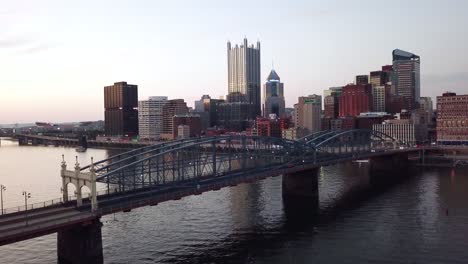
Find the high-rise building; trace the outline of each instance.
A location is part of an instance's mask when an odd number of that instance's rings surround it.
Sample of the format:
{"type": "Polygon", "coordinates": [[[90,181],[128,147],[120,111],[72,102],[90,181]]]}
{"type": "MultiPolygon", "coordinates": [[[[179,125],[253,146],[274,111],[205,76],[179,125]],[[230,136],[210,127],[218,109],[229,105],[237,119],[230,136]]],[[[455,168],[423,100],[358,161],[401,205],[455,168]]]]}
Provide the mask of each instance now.
{"type": "Polygon", "coordinates": [[[298,97],[298,103],[294,105],[295,109],[295,126],[298,127],[307,128],[310,134],[321,130],[321,122],[322,100],[322,96],[313,94],[306,97],[298,97]]]}
{"type": "Polygon", "coordinates": [[[160,135],[163,131],[163,106],[167,103],[168,97],[164,96],[151,96],[147,100],[143,100],[138,102],[138,115],[139,133],[140,139],[151,140],[155,140],[159,139],[160,135]]]}
{"type": "Polygon", "coordinates": [[[131,85],[124,82],[117,82],[113,85],[104,87],[105,124],[105,132],[106,136],[133,136],[138,135],[138,90],[137,85],[131,85]]]}
{"type": "Polygon", "coordinates": [[[254,121],[251,119],[250,114],[252,110],[253,105],[249,103],[245,102],[226,102],[222,103],[217,106],[219,112],[218,113],[218,125],[229,131],[238,132],[244,131],[253,125],[254,121]]]}
{"type": "Polygon", "coordinates": [[[386,92],[385,86],[381,85],[382,86],[376,86],[372,87],[372,93],[373,109],[371,109],[375,112],[385,112],[386,110],[386,102],[385,98],[386,92]]]}
{"type": "Polygon", "coordinates": [[[432,119],[434,111],[433,110],[433,103],[431,97],[420,97],[419,104],[419,111],[423,119],[424,119],[424,123],[429,125],[433,124],[433,120],[432,119]]]}
{"type": "Polygon", "coordinates": [[[370,72],[370,83],[372,87],[381,86],[385,85],[386,83],[386,73],[383,71],[372,71],[374,72],[370,72]]]}
{"type": "Polygon", "coordinates": [[[210,102],[208,101],[212,98],[208,95],[203,95],[200,100],[195,101],[194,104],[194,111],[197,112],[203,112],[207,111],[207,109],[206,102],[210,102]]]}
{"type": "Polygon", "coordinates": [[[356,84],[359,85],[365,85],[369,84],[369,76],[367,75],[357,75],[356,78],[356,84]]]}
{"type": "MultiPolygon", "coordinates": [[[[202,126],[203,129],[210,127],[221,125],[219,123],[219,105],[225,102],[223,99],[214,99],[212,98],[208,95],[203,95],[201,99],[197,101],[195,101],[195,113],[200,115],[201,119],[203,120],[205,115],[207,115],[207,124],[202,126]]],[[[202,120],[202,124],[204,123],[202,120]]]]}
{"type": "Polygon", "coordinates": [[[352,116],[357,116],[361,113],[366,112],[371,112],[373,103],[372,98],[372,93],[370,85],[359,85],[349,84],[344,87],[341,95],[339,99],[339,117],[352,116]]]}
{"type": "Polygon", "coordinates": [[[419,103],[420,95],[420,57],[414,54],[404,51],[397,49],[395,49],[392,54],[393,54],[393,77],[392,83],[395,87],[395,91],[396,95],[400,96],[404,99],[404,103],[403,107],[408,110],[412,110],[417,108],[419,103]]]}
{"type": "Polygon", "coordinates": [[[253,120],[259,115],[261,114],[261,97],[260,84],[261,80],[260,75],[260,42],[258,42],[255,48],[253,45],[249,46],[246,37],[243,43],[243,45],[232,47],[230,42],[227,43],[228,66],[228,90],[229,96],[227,101],[230,103],[241,102],[245,102],[253,105],[248,116],[253,120]]]}
{"type": "Polygon", "coordinates": [[[384,84],[387,84],[392,82],[393,70],[393,65],[385,65],[381,67],[382,72],[384,72],[385,76],[384,84]]]}
{"type": "Polygon", "coordinates": [[[163,106],[163,128],[161,136],[161,138],[166,139],[174,139],[174,116],[187,114],[189,111],[186,102],[182,99],[171,99],[173,100],[168,100],[166,104],[163,106]]]}
{"type": "Polygon", "coordinates": [[[284,117],[285,108],[284,89],[284,84],[280,82],[280,78],[275,70],[271,70],[271,71],[267,79],[267,81],[264,85],[263,101],[264,107],[264,117],[268,117],[271,114],[276,114],[277,117],[284,117]]]}
{"type": "Polygon", "coordinates": [[[327,118],[337,118],[339,115],[339,98],[341,95],[342,91],[342,87],[332,87],[327,90],[324,91],[324,117],[327,118]]]}
{"type": "Polygon", "coordinates": [[[463,145],[468,145],[468,94],[464,95],[457,95],[454,93],[447,92],[441,96],[437,96],[437,140],[438,144],[463,145]]]}

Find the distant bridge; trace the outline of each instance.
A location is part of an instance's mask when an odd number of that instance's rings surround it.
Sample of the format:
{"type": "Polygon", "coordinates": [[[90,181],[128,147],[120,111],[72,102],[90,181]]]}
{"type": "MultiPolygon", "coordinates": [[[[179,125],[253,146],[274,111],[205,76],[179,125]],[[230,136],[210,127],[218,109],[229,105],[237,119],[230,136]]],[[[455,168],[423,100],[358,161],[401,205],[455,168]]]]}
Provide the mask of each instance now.
{"type": "MultiPolygon", "coordinates": [[[[18,140],[20,145],[44,145],[67,146],[79,146],[80,142],[77,138],[73,138],[59,137],[39,135],[27,134],[21,134],[13,136],[18,140]]],[[[145,146],[152,144],[151,142],[144,142],[122,141],[115,141],[91,140],[87,140],[87,144],[89,147],[116,148],[137,148],[145,146]]]]}
{"type": "MultiPolygon", "coordinates": [[[[104,215],[122,211],[126,212],[138,207],[157,204],[169,200],[177,200],[189,195],[198,195],[204,192],[284,174],[283,193],[294,195],[304,193],[304,184],[296,182],[315,177],[312,172],[304,176],[293,176],[324,166],[361,159],[373,159],[377,165],[385,169],[390,169],[399,163],[404,163],[409,153],[417,153],[421,149],[407,147],[388,135],[370,130],[353,129],[341,131],[324,131],[296,140],[288,140],[279,138],[248,136],[218,136],[176,140],[142,147],[84,166],[76,162],[71,171],[64,160],[61,165],[61,169],[63,196],[59,202],[41,208],[10,213],[0,216],[0,245],[11,243],[51,233],[58,232],[58,252],[59,258],[71,260],[81,256],[83,260],[102,258],[102,249],[99,218],[104,215]],[[76,186],[76,200],[70,200],[68,192],[69,184],[76,186]],[[82,189],[86,185],[91,191],[90,197],[82,198],[82,189]],[[98,192],[96,183],[101,183],[105,190],[98,192]]],[[[317,186],[310,186],[305,191],[312,193],[317,192],[317,186]]]]}

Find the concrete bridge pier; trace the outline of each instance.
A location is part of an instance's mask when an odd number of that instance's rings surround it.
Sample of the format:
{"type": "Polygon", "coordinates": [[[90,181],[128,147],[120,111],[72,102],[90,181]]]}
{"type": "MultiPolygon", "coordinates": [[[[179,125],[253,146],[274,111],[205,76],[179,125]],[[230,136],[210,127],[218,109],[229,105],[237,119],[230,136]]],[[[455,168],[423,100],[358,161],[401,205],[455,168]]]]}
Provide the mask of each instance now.
{"type": "Polygon", "coordinates": [[[369,172],[370,178],[370,183],[375,186],[387,186],[390,184],[395,183],[409,175],[409,168],[410,166],[408,158],[408,154],[404,153],[401,153],[389,156],[385,156],[375,157],[370,160],[369,172]]]}
{"type": "Polygon", "coordinates": [[[103,264],[103,253],[101,227],[102,225],[99,218],[92,221],[78,225],[72,228],[59,231],[57,237],[57,249],[58,263],[61,264],[103,264]]]}
{"type": "Polygon", "coordinates": [[[394,155],[388,156],[382,156],[374,157],[370,159],[370,172],[372,173],[376,173],[394,171],[403,170],[407,168],[409,164],[408,155],[409,154],[403,153],[399,153],[394,155]]]}
{"type": "Polygon", "coordinates": [[[283,175],[282,184],[282,190],[283,202],[286,213],[291,216],[300,215],[303,217],[316,215],[318,213],[319,205],[318,178],[319,172],[319,168],[311,170],[293,173],[291,174],[283,175]]]}
{"type": "Polygon", "coordinates": [[[28,139],[23,137],[18,137],[18,144],[21,146],[28,145],[28,139]]]}

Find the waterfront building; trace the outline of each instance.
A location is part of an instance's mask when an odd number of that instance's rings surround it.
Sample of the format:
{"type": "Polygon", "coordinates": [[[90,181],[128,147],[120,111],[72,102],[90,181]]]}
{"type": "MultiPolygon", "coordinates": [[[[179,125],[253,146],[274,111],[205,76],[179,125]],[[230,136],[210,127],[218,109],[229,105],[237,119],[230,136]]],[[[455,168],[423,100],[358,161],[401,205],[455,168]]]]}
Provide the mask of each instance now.
{"type": "Polygon", "coordinates": [[[291,127],[282,131],[282,138],[286,139],[295,140],[299,139],[306,136],[310,134],[308,129],[307,128],[295,127],[291,127]]]}
{"type": "Polygon", "coordinates": [[[392,83],[395,87],[395,91],[396,95],[401,96],[403,100],[403,109],[409,110],[413,110],[417,108],[419,103],[420,95],[420,57],[412,53],[397,49],[395,49],[392,54],[393,56],[393,72],[392,83]]]}
{"type": "Polygon", "coordinates": [[[463,145],[468,145],[468,94],[462,95],[457,95],[454,93],[447,92],[441,96],[437,96],[437,126],[436,130],[437,134],[437,144],[463,145]]]}
{"type": "Polygon", "coordinates": [[[339,98],[339,117],[352,116],[357,116],[363,112],[368,112],[372,111],[372,93],[370,85],[359,85],[349,84],[344,87],[341,95],[339,98]]]}
{"type": "Polygon", "coordinates": [[[137,85],[132,85],[125,82],[117,82],[113,85],[104,87],[104,96],[105,118],[105,132],[106,136],[134,136],[138,135],[138,89],[137,85]]]}
{"type": "Polygon", "coordinates": [[[163,131],[163,106],[167,103],[168,97],[166,96],[151,96],[146,100],[142,100],[138,102],[138,113],[139,135],[140,139],[147,140],[158,140],[160,136],[163,131]]]}
{"type": "Polygon", "coordinates": [[[227,42],[228,68],[228,92],[230,96],[230,100],[226,100],[230,103],[247,103],[252,105],[252,107],[246,107],[249,111],[248,117],[253,120],[261,114],[261,97],[260,84],[261,80],[260,75],[260,42],[258,42],[255,48],[253,45],[249,46],[246,38],[244,38],[243,45],[231,47],[231,43],[227,42]]]}
{"type": "Polygon", "coordinates": [[[374,124],[372,127],[373,130],[383,133],[406,144],[412,145],[420,143],[423,143],[427,141],[427,126],[419,124],[415,124],[411,119],[395,119],[391,120],[386,120],[380,124],[374,124]]]}
{"type": "Polygon", "coordinates": [[[163,107],[163,125],[162,134],[159,136],[164,139],[174,139],[174,121],[173,117],[176,115],[183,115],[188,113],[189,111],[186,102],[182,99],[171,99],[173,100],[168,100],[166,104],[163,107]]]}
{"type": "Polygon", "coordinates": [[[284,85],[280,80],[280,78],[274,69],[272,70],[267,78],[267,82],[264,84],[263,103],[264,107],[263,114],[264,117],[268,117],[271,114],[276,114],[277,117],[284,117],[285,111],[284,85]]]}
{"type": "Polygon", "coordinates": [[[394,119],[394,116],[385,112],[370,112],[366,113],[362,113],[358,116],[356,118],[356,128],[359,129],[367,129],[371,130],[372,129],[374,124],[380,124],[384,122],[386,120],[394,119]]]}

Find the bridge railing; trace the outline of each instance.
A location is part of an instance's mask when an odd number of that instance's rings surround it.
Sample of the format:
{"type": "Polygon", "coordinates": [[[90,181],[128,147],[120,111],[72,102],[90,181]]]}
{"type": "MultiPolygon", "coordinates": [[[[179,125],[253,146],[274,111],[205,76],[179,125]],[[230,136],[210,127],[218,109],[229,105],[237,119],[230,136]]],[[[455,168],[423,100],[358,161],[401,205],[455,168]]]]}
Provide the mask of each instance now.
{"type": "MultiPolygon", "coordinates": [[[[28,210],[38,209],[47,207],[56,206],[60,204],[63,204],[63,198],[55,198],[57,199],[48,200],[46,201],[33,203],[25,205],[18,206],[6,208],[3,209],[3,211],[2,215],[16,213],[28,210]]],[[[68,201],[70,202],[74,202],[72,201],[76,200],[76,196],[69,196],[68,201]]]]}

